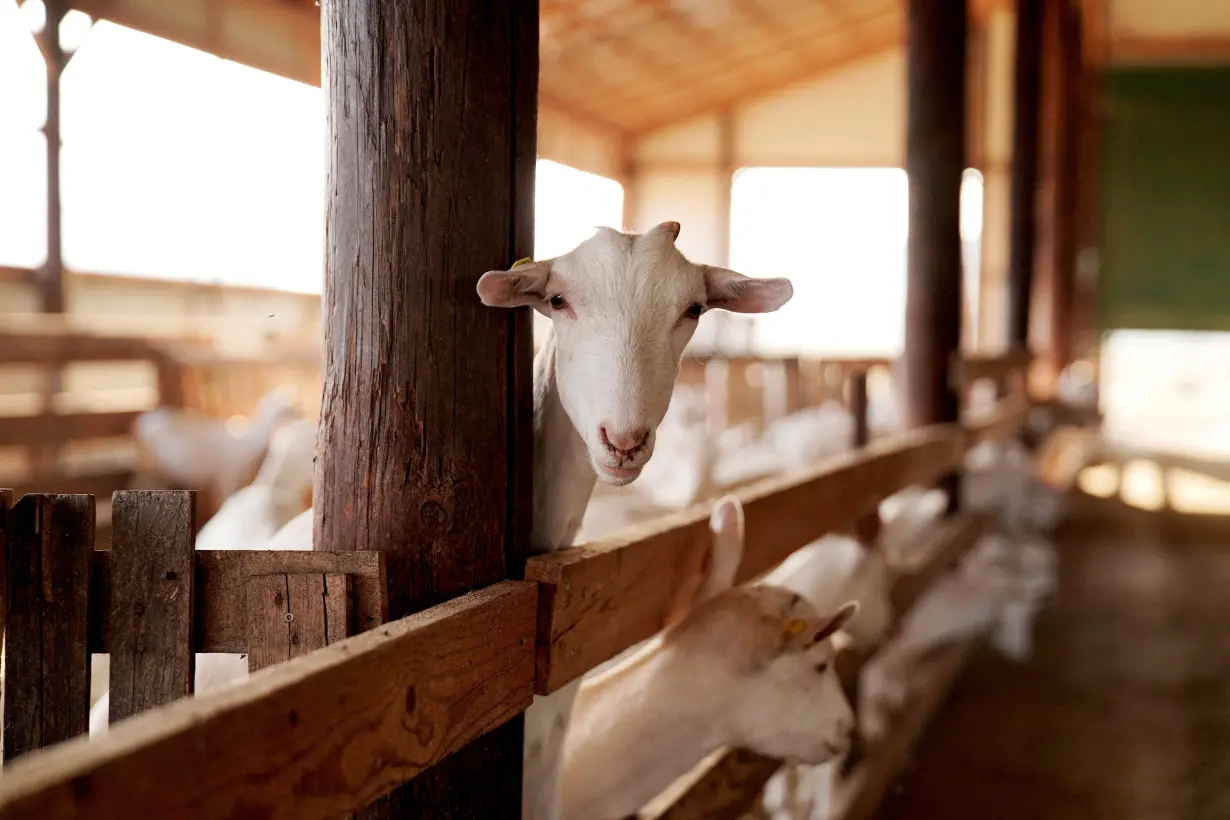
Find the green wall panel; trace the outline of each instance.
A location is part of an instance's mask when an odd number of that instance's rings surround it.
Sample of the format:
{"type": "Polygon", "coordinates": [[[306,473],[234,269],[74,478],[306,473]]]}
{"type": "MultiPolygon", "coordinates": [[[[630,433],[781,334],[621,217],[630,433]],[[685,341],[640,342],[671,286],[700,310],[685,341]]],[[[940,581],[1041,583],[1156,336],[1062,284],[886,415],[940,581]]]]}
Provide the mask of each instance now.
{"type": "Polygon", "coordinates": [[[1130,328],[1204,330],[1230,330],[1230,67],[1222,68],[1137,68],[1108,70],[1105,84],[1106,104],[1103,134],[1103,264],[1099,282],[1101,322],[1104,329],[1130,328]]]}

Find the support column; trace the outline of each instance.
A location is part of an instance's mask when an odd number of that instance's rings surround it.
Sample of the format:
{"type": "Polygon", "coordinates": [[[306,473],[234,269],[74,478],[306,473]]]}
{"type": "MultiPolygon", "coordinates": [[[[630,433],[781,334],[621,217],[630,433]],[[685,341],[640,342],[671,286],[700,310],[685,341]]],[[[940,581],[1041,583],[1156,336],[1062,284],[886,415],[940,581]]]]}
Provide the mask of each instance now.
{"type": "Polygon", "coordinates": [[[1074,346],[1073,342],[1076,266],[1078,247],[1079,204],[1077,187],[1080,170],[1082,44],[1079,14],[1068,2],[1055,2],[1053,11],[1057,16],[1059,70],[1057,80],[1057,105],[1056,164],[1053,184],[1054,196],[1051,266],[1052,270],[1049,356],[1052,375],[1056,377],[1072,360],[1074,346]]]}
{"type": "Polygon", "coordinates": [[[959,197],[965,158],[966,124],[966,59],[967,10],[964,0],[908,0],[908,108],[906,165],[909,181],[908,273],[905,360],[907,424],[914,427],[958,419],[958,394],[951,387],[950,362],[959,349],[962,305],[961,244],[959,229],[959,197]]]}
{"type": "Polygon", "coordinates": [[[1038,181],[1038,159],[1040,79],[1040,64],[1042,33],[1043,0],[1018,0],[1014,90],[1014,108],[1011,207],[1010,257],[1008,279],[1008,341],[1010,346],[1023,346],[1028,343],[1036,241],[1036,193],[1038,181]]]}
{"type": "MultiPolygon", "coordinates": [[[[60,89],[62,74],[68,60],[59,39],[59,24],[70,7],[66,0],[45,0],[45,26],[37,38],[46,66],[46,117],[43,129],[46,143],[47,205],[47,243],[46,260],[39,274],[40,309],[46,313],[61,313],[65,312],[64,271],[62,256],[62,217],[60,172],[61,168],[60,89]]],[[[58,369],[51,375],[58,384],[60,374],[58,369]]]]}
{"type": "MultiPolygon", "coordinates": [[[[522,574],[531,516],[532,337],[529,310],[506,311],[483,308],[474,289],[480,275],[532,254],[538,52],[537,0],[491,3],[480,0],[331,0],[322,5],[325,90],[329,133],[324,298],[325,352],[323,401],[315,485],[315,547],[336,550],[385,550],[388,557],[389,616],[399,618],[479,587],[522,574]]],[[[524,720],[519,717],[482,737],[362,813],[364,817],[519,818],[524,720]]]]}

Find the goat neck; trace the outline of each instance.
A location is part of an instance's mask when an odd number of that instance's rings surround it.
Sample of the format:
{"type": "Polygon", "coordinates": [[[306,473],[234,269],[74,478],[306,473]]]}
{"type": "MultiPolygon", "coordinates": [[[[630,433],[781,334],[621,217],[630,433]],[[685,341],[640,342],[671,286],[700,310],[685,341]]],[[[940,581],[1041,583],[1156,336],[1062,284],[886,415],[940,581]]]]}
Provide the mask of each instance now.
{"type": "Polygon", "coordinates": [[[584,442],[566,412],[560,398],[556,369],[556,340],[553,332],[544,343],[535,359],[534,382],[534,463],[533,467],[534,497],[531,543],[532,553],[545,553],[571,546],[580,527],[596,482],[596,477],[584,442]]]}
{"type": "Polygon", "coordinates": [[[681,686],[690,672],[680,666],[678,655],[654,640],[631,660],[585,683],[570,731],[560,792],[560,820],[615,820],[634,815],[644,804],[667,787],[696,762],[723,745],[720,722],[711,718],[719,711],[706,699],[706,691],[723,691],[721,686],[697,687],[681,686]]]}

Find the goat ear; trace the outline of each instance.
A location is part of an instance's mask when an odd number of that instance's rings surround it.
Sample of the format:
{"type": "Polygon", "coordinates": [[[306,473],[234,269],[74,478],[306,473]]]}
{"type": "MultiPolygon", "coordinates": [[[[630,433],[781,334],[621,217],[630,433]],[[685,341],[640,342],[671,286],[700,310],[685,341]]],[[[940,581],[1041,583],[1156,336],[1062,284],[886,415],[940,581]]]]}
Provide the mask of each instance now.
{"type": "Polygon", "coordinates": [[[855,601],[848,601],[840,607],[837,611],[821,624],[808,642],[808,647],[831,637],[846,625],[859,611],[859,603],[855,601]]]}
{"type": "Polygon", "coordinates": [[[671,242],[676,241],[681,230],[681,226],[679,222],[675,221],[667,221],[658,224],[647,232],[651,234],[663,234],[669,237],[671,242]]]}
{"type": "Polygon", "coordinates": [[[793,287],[789,280],[784,278],[762,279],[751,278],[725,268],[703,265],[707,302],[707,306],[712,309],[720,309],[740,313],[766,313],[776,311],[790,300],[793,294],[793,287]]]}
{"type": "Polygon", "coordinates": [[[712,543],[705,572],[705,581],[697,598],[697,602],[732,588],[744,548],[744,515],[741,503],[736,496],[725,496],[717,502],[711,514],[710,528],[713,533],[712,543]]]}
{"type": "Polygon", "coordinates": [[[484,305],[492,307],[510,308],[522,306],[533,306],[543,301],[546,297],[545,291],[550,275],[550,263],[546,261],[532,261],[519,264],[508,270],[496,271],[489,271],[480,278],[477,284],[477,292],[484,305]]]}

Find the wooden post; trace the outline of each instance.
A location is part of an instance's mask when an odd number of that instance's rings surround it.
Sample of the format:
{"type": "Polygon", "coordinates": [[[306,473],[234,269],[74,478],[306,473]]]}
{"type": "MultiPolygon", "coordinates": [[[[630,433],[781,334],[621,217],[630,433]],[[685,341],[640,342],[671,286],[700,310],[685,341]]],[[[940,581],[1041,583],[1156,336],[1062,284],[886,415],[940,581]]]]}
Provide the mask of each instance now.
{"type": "MultiPolygon", "coordinates": [[[[850,410],[854,420],[853,445],[856,449],[864,447],[870,442],[868,379],[868,372],[864,369],[851,374],[849,381],[850,397],[850,410]]],[[[880,533],[881,523],[878,510],[874,509],[855,522],[855,533],[864,545],[869,545],[877,539],[880,533]]]]}
{"type": "MultiPolygon", "coordinates": [[[[736,122],[734,111],[729,109],[720,112],[717,119],[718,135],[718,155],[717,166],[719,198],[717,204],[716,224],[717,234],[715,264],[729,267],[732,230],[732,210],[733,176],[737,169],[736,122]]],[[[752,350],[746,350],[742,353],[751,354],[752,350]]]]}
{"type": "Polygon", "coordinates": [[[68,59],[62,48],[59,37],[59,23],[69,9],[69,3],[64,0],[46,0],[44,28],[37,38],[46,64],[46,118],[43,131],[46,139],[47,211],[47,244],[46,259],[39,277],[41,310],[50,313],[63,313],[65,309],[64,286],[64,272],[62,258],[62,218],[60,173],[61,167],[60,90],[61,78],[68,59]]]}
{"type": "Polygon", "coordinates": [[[1011,170],[1011,212],[1010,257],[1008,277],[1008,339],[1011,346],[1023,346],[1028,343],[1036,241],[1036,194],[1038,179],[1039,108],[1040,102],[1040,65],[1042,34],[1043,0],[1017,0],[1017,23],[1014,90],[1013,152],[1011,170]]]}
{"type": "Polygon", "coordinates": [[[1053,181],[1054,197],[1051,258],[1052,280],[1050,290],[1050,362],[1052,373],[1056,378],[1073,358],[1073,320],[1078,233],[1079,207],[1077,186],[1080,167],[1082,56],[1082,39],[1078,12],[1067,2],[1054,3],[1053,12],[1057,15],[1059,72],[1057,78],[1056,162],[1053,181]]]}
{"type": "Polygon", "coordinates": [[[88,652],[89,592],[89,567],[94,539],[95,508],[91,495],[26,495],[11,508],[7,519],[4,559],[5,586],[4,599],[3,759],[6,764],[26,753],[83,734],[88,728],[90,661],[88,652]]]}
{"type": "Polygon", "coordinates": [[[958,396],[949,377],[950,361],[959,348],[962,305],[961,244],[959,229],[959,200],[965,156],[966,126],[965,64],[967,19],[965,0],[910,0],[908,7],[908,111],[906,165],[909,181],[908,273],[905,360],[907,419],[912,427],[958,419],[958,396]]]}
{"type": "Polygon", "coordinates": [[[195,588],[195,493],[191,491],[127,491],[114,493],[112,549],[110,684],[109,721],[114,722],[185,696],[192,691],[195,658],[193,637],[195,588]]]}
{"type": "MultiPolygon", "coordinates": [[[[334,0],[322,5],[329,144],[326,227],[324,388],[315,488],[315,546],[325,550],[386,550],[390,618],[399,618],[470,590],[522,575],[531,514],[532,337],[529,312],[485,309],[474,292],[478,276],[532,254],[533,183],[535,170],[538,19],[537,0],[493,4],[476,0],[334,0]]],[[[523,722],[520,716],[480,738],[366,811],[364,816],[520,818],[523,722]]]]}
{"type": "Polygon", "coordinates": [[[622,230],[627,231],[636,231],[639,226],[638,208],[639,204],[639,190],[638,180],[639,172],[636,160],[634,144],[629,140],[622,145],[622,154],[620,166],[621,183],[623,188],[622,215],[622,230]]]}

